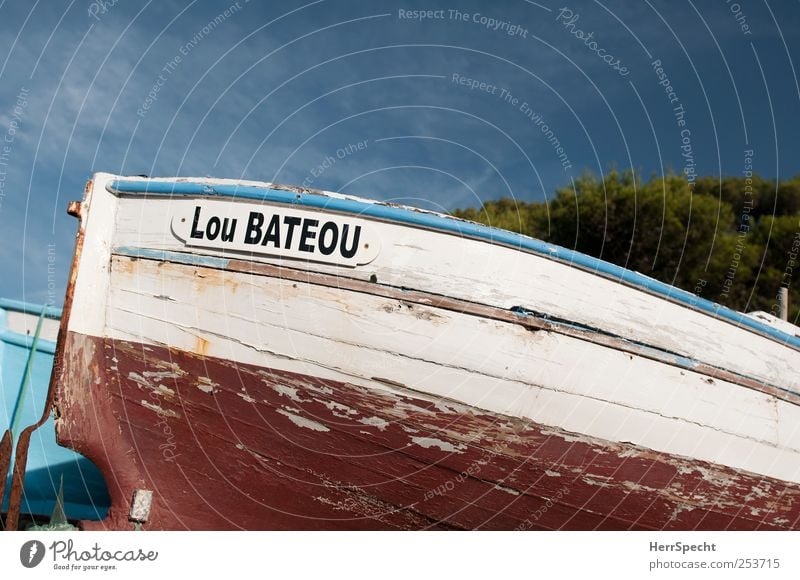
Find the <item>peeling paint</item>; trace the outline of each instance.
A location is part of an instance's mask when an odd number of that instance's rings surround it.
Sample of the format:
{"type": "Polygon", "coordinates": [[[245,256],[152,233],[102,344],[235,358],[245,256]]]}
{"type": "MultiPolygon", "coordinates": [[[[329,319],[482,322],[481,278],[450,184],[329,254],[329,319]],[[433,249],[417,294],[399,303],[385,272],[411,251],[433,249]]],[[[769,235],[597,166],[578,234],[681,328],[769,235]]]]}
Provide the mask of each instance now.
{"type": "Polygon", "coordinates": [[[157,405],[153,404],[146,400],[142,400],[141,405],[153,411],[162,416],[166,416],[176,418],[180,418],[179,414],[174,411],[170,409],[165,409],[157,405]]]}
{"type": "Polygon", "coordinates": [[[753,500],[757,498],[762,499],[769,497],[769,484],[765,484],[766,489],[762,489],[761,487],[757,486],[751,488],[750,493],[745,497],[745,501],[749,501],[753,500]]]}
{"type": "Polygon", "coordinates": [[[159,384],[154,390],[154,392],[160,394],[168,396],[175,396],[175,391],[172,389],[162,384],[159,384]]]}
{"type": "Polygon", "coordinates": [[[196,387],[200,390],[206,393],[212,394],[216,391],[220,384],[214,382],[208,377],[201,376],[197,378],[196,387]]]}
{"type": "Polygon", "coordinates": [[[245,392],[237,392],[239,393],[235,393],[244,400],[249,403],[255,403],[257,399],[255,399],[250,396],[245,392]]]}
{"type": "Polygon", "coordinates": [[[342,418],[346,418],[350,415],[357,415],[358,411],[338,402],[334,401],[319,401],[317,398],[317,401],[322,403],[327,409],[331,411],[333,415],[342,418]]]}
{"type": "Polygon", "coordinates": [[[609,487],[610,483],[606,481],[600,481],[594,478],[590,477],[582,477],[582,480],[586,483],[593,486],[604,487],[609,487]]]}
{"type": "MultiPolygon", "coordinates": [[[[143,354],[141,346],[114,339],[121,375],[113,382],[104,374],[100,387],[86,390],[86,377],[95,378],[98,354],[111,340],[71,336],[71,356],[64,365],[69,394],[58,401],[69,419],[57,421],[60,437],[89,450],[109,480],[119,481],[122,490],[112,502],[126,515],[131,491],[144,485],[141,480],[151,478],[170,510],[154,509],[152,529],[181,528],[184,521],[200,521],[211,530],[235,527],[289,529],[420,529],[434,527],[513,529],[550,500],[552,504],[536,522],[536,529],[794,529],[800,522],[800,488],[780,481],[689,458],[574,434],[553,427],[470,408],[463,415],[436,409],[437,400],[391,390],[359,388],[348,383],[273,369],[260,373],[259,368],[157,346],[155,354],[143,354]],[[168,360],[178,361],[187,374],[166,384],[175,390],[180,407],[144,398],[135,372],[168,360]],[[203,491],[213,509],[199,515],[192,511],[198,496],[185,488],[175,468],[203,473],[203,491]],[[108,402],[107,441],[94,440],[91,447],[78,437],[92,436],[95,402],[106,393],[108,402]],[[219,389],[213,405],[196,385],[208,382],[239,386],[219,389]],[[163,447],[172,437],[181,442],[180,454],[163,461],[163,447]],[[317,394],[322,387],[335,393],[335,402],[358,412],[350,415],[317,394]],[[163,419],[172,409],[185,411],[187,421],[163,419]],[[241,396],[249,391],[259,396],[257,410],[241,396]],[[297,402],[272,385],[296,388],[297,402]],[[335,428],[324,420],[335,410],[340,415],[335,428]],[[243,492],[232,499],[224,492],[233,486],[243,492]],[[439,483],[446,493],[436,495],[431,491],[439,483]],[[238,514],[235,523],[225,519],[228,513],[238,514]],[[108,441],[119,447],[108,452],[108,441]],[[383,430],[373,418],[386,422],[383,430]],[[568,497],[555,492],[568,489],[568,497]]],[[[121,529],[130,523],[123,519],[101,525],[121,529]]]]}
{"type": "Polygon", "coordinates": [[[470,412],[468,407],[451,401],[445,402],[438,401],[435,404],[436,409],[444,413],[465,413],[470,412]]]}
{"type": "Polygon", "coordinates": [[[142,374],[145,377],[149,379],[161,380],[169,378],[173,379],[177,379],[182,377],[183,373],[172,370],[167,371],[143,371],[142,374]]]}
{"type": "MultiPolygon", "coordinates": [[[[174,396],[176,391],[162,384],[159,384],[155,386],[146,377],[134,372],[129,372],[128,378],[140,385],[152,391],[157,394],[168,396],[174,396]]],[[[147,376],[148,374],[153,377],[160,377],[162,373],[146,373],[141,373],[147,376]]],[[[99,382],[99,376],[97,380],[99,382]]]]}
{"type": "Polygon", "coordinates": [[[324,395],[333,395],[334,391],[330,387],[310,384],[305,387],[307,390],[315,392],[324,395]]]}
{"type": "Polygon", "coordinates": [[[134,381],[140,385],[148,388],[152,388],[149,381],[142,376],[138,373],[134,372],[129,372],[128,378],[134,381]]]}
{"type": "Polygon", "coordinates": [[[401,401],[397,403],[396,408],[401,411],[417,413],[428,415],[436,415],[436,413],[429,409],[421,407],[417,405],[410,403],[406,401],[401,401]]]}
{"type": "Polygon", "coordinates": [[[302,402],[302,400],[298,394],[298,389],[287,385],[279,384],[272,385],[272,387],[280,396],[285,396],[296,402],[302,402]]]}
{"type": "Polygon", "coordinates": [[[451,453],[463,453],[467,446],[461,444],[453,445],[453,444],[436,438],[428,437],[412,437],[411,441],[415,444],[427,449],[434,447],[438,448],[443,451],[451,453]]]}
{"type": "Polygon", "coordinates": [[[588,439],[577,435],[570,435],[562,432],[558,432],[546,429],[541,432],[545,435],[558,437],[569,443],[583,442],[588,439]]]}
{"type": "Polygon", "coordinates": [[[299,427],[321,432],[329,432],[330,430],[328,427],[320,423],[292,413],[283,409],[278,409],[278,413],[279,413],[285,416],[293,423],[299,427]]]}
{"type": "Polygon", "coordinates": [[[374,416],[369,417],[364,417],[358,420],[360,423],[371,426],[377,427],[380,431],[384,431],[389,424],[388,422],[381,418],[374,416]]]}
{"type": "Polygon", "coordinates": [[[512,488],[502,485],[498,483],[499,484],[495,484],[494,489],[496,489],[502,491],[511,495],[517,496],[521,495],[521,492],[512,488]]]}

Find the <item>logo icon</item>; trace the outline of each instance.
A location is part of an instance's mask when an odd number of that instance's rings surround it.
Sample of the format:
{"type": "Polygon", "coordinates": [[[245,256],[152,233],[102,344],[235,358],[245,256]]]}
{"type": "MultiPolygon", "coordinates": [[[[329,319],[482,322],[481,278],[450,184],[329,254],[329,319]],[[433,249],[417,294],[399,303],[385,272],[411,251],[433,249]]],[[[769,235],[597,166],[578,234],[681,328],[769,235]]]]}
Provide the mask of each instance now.
{"type": "Polygon", "coordinates": [[[40,564],[45,555],[45,547],[43,543],[37,540],[30,540],[23,544],[20,550],[20,560],[23,566],[27,568],[33,568],[40,564]]]}

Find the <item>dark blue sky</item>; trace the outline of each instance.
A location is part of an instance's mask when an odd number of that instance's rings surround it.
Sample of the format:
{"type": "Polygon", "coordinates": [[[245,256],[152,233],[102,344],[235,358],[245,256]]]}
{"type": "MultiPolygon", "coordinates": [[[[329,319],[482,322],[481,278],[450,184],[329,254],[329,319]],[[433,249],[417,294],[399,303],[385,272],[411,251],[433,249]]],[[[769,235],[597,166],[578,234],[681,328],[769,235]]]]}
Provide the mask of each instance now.
{"type": "Polygon", "coordinates": [[[790,177],[800,173],[800,88],[795,60],[799,53],[800,3],[741,1],[567,2],[512,0],[494,2],[349,1],[343,0],[255,2],[11,1],[0,1],[0,223],[2,230],[0,296],[61,304],[77,222],[65,214],[66,202],[81,197],[84,183],[93,171],[162,176],[210,176],[265,180],[310,186],[448,210],[507,195],[524,200],[542,199],[586,170],[598,173],[631,167],[646,174],[689,170],[701,175],[738,175],[745,169],[745,150],[752,150],[753,169],[768,177],[790,177]]]}

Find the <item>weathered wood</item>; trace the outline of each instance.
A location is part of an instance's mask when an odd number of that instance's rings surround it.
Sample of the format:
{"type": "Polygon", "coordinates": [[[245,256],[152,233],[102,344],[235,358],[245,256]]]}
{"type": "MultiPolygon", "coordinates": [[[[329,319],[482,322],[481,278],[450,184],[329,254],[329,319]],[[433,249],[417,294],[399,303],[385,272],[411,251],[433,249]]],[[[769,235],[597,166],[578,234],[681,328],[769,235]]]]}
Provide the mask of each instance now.
{"type": "MultiPolygon", "coordinates": [[[[800,410],[796,381],[800,351],[768,337],[636,288],[539,256],[484,241],[359,216],[361,228],[369,228],[369,256],[326,260],[296,259],[320,241],[314,229],[328,215],[324,209],[294,211],[283,224],[298,237],[278,250],[242,252],[248,242],[239,237],[234,254],[219,250],[227,205],[214,201],[219,220],[205,220],[192,241],[197,199],[114,195],[105,189],[114,176],[98,174],[80,210],[87,240],[74,268],[77,275],[63,350],[57,405],[59,439],[93,459],[108,478],[113,506],[101,528],[130,529],[129,506],[136,490],[153,491],[153,504],[144,529],[798,529],[800,522],[800,410]]],[[[255,224],[271,205],[230,199],[231,215],[255,224]]],[[[341,231],[352,216],[336,214],[341,231]]]]}
{"type": "MultiPolygon", "coordinates": [[[[19,522],[28,451],[31,435],[38,429],[43,426],[52,413],[58,384],[61,379],[61,373],[64,366],[63,361],[68,354],[65,349],[66,340],[78,273],[78,267],[82,258],[82,254],[86,237],[86,223],[82,221],[79,225],[71,268],[68,280],[64,304],[57,337],[56,349],[54,355],[54,364],[49,386],[41,417],[36,423],[27,427],[20,433],[17,443],[9,501],[9,510],[6,520],[6,530],[16,530],[19,522]]],[[[85,192],[88,200],[92,190],[92,182],[88,182],[85,192]]]]}
{"type": "MultiPolygon", "coordinates": [[[[800,352],[730,323],[609,279],[542,257],[472,239],[385,222],[381,226],[381,252],[370,264],[357,268],[345,268],[304,261],[301,267],[306,270],[367,281],[374,276],[381,285],[418,290],[505,309],[521,307],[603,331],[700,361],[706,364],[785,388],[793,387],[794,369],[800,368],[800,352]]],[[[112,247],[136,247],[180,251],[186,248],[171,234],[170,217],[184,205],[192,206],[196,200],[148,198],[145,204],[138,197],[118,199],[117,221],[112,247]]],[[[257,263],[286,264],[285,260],[253,255],[247,259],[257,263]]],[[[203,255],[237,258],[218,249],[202,250],[203,255]]]]}
{"type": "Polygon", "coordinates": [[[108,301],[108,337],[170,346],[186,351],[389,390],[397,384],[436,397],[448,397],[476,407],[614,441],[631,441],[662,452],[690,456],[793,481],[800,480],[800,435],[786,430],[780,441],[776,409],[789,416],[799,416],[800,407],[759,391],[560,333],[543,330],[533,332],[517,324],[428,305],[325,286],[232,271],[115,256],[111,267],[112,288],[108,301]]]}
{"type": "MultiPolygon", "coordinates": [[[[445,400],[429,401],[410,393],[389,392],[195,355],[162,347],[69,335],[69,351],[84,354],[72,358],[60,408],[59,434],[99,464],[108,475],[114,506],[127,505],[135,489],[153,489],[155,500],[146,529],[418,529],[445,527],[477,529],[790,529],[799,525],[800,491],[797,486],[693,460],[656,453],[628,444],[615,444],[469,408],[445,400]],[[108,433],[112,425],[120,437],[99,439],[95,433],[108,433]],[[66,395],[77,391],[80,383],[85,394],[80,400],[66,395]]],[[[130,529],[121,509],[98,527],[130,529]]]]}

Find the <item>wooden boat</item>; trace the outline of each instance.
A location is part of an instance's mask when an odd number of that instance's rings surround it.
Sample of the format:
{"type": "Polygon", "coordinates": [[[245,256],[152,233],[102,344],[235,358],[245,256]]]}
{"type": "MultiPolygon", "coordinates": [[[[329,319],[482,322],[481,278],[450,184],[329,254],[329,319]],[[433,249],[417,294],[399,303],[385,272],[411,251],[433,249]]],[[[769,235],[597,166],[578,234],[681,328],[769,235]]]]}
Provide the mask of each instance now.
{"type": "MultiPolygon", "coordinates": [[[[13,448],[23,430],[39,422],[45,408],[49,383],[53,365],[61,309],[50,306],[0,298],[0,399],[3,411],[0,424],[0,513],[6,513],[9,509],[13,485],[10,468],[14,459],[13,448]]],[[[19,488],[16,500],[18,512],[30,523],[43,523],[54,512],[60,489],[61,493],[61,512],[68,519],[102,519],[106,514],[108,497],[101,474],[88,460],[56,443],[53,417],[46,414],[42,428],[35,431],[26,450],[24,487],[19,488]]]]}
{"type": "Polygon", "coordinates": [[[637,273],[543,242],[431,212],[332,193],[265,183],[210,179],[150,179],[98,174],[88,183],[83,201],[70,206],[80,225],[53,381],[58,441],[92,459],[105,475],[112,496],[108,518],[86,529],[557,529],[743,530],[800,528],[800,329],[769,316],[737,313],[637,273]]]}

